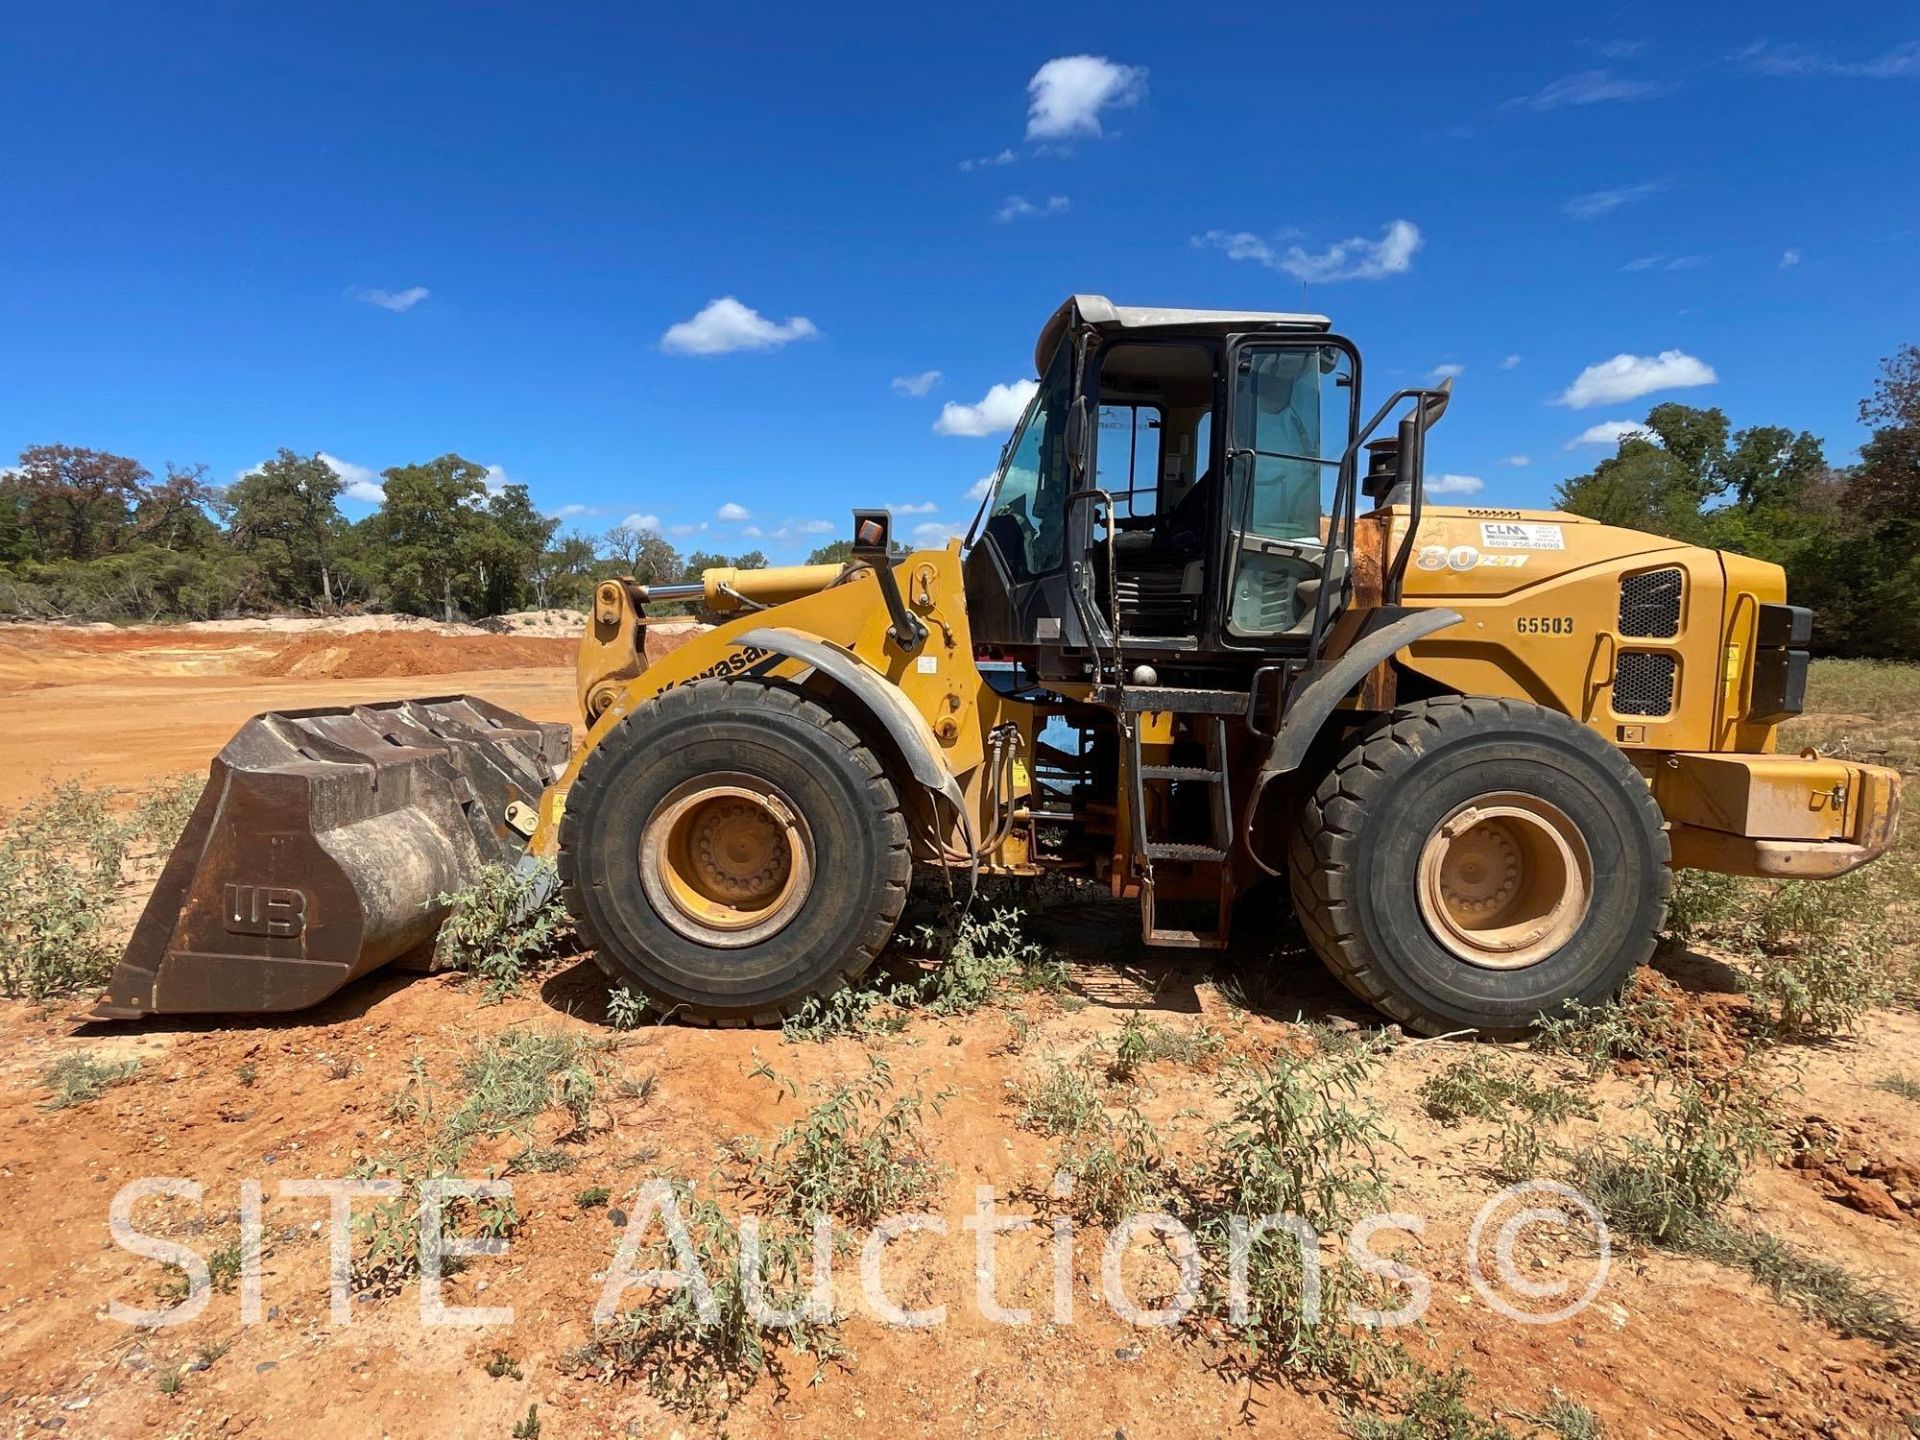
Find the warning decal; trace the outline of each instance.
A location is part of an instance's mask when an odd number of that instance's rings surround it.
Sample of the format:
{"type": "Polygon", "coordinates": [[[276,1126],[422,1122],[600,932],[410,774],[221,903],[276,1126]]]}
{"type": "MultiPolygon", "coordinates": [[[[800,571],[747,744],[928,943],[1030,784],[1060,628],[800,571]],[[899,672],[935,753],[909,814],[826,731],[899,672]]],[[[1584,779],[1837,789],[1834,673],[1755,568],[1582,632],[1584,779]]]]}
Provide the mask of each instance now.
{"type": "Polygon", "coordinates": [[[1562,528],[1559,524],[1522,522],[1481,522],[1481,546],[1490,549],[1521,550],[1561,550],[1565,549],[1562,528]]]}

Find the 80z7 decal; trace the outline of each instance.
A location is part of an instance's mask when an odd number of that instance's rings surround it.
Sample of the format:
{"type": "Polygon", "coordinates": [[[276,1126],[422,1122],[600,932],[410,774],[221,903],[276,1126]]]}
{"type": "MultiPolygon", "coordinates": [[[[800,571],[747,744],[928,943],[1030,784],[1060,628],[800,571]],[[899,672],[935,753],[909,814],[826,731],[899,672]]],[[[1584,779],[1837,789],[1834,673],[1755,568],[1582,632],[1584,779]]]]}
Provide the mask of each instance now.
{"type": "Polygon", "coordinates": [[[1458,545],[1450,548],[1433,543],[1422,547],[1416,557],[1417,568],[1428,571],[1451,570],[1463,572],[1478,568],[1524,568],[1528,558],[1525,554],[1508,555],[1484,554],[1472,545],[1458,545]]]}

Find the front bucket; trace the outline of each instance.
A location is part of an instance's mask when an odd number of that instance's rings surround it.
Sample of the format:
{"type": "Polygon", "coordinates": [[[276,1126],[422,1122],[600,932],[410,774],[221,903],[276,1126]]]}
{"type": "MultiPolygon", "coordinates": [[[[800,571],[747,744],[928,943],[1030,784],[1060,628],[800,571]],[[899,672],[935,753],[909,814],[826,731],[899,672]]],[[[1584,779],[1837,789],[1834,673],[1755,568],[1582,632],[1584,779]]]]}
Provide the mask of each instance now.
{"type": "Polygon", "coordinates": [[[476,697],[452,696],[350,707],[266,713],[248,721],[211,763],[208,783],[168,861],[92,1019],[130,1018],[148,1014],[293,1011],[315,1004],[356,978],[432,940],[447,912],[437,897],[468,885],[486,863],[518,861],[525,841],[505,823],[509,803],[535,805],[570,753],[569,726],[531,721],[476,697]]]}

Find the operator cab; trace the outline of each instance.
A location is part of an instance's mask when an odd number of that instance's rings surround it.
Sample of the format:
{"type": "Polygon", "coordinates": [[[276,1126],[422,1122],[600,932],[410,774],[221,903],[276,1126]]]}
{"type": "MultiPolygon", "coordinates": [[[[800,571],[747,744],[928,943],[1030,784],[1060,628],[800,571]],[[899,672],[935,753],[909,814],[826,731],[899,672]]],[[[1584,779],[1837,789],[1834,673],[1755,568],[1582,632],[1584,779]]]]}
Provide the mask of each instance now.
{"type": "Polygon", "coordinates": [[[1048,320],[1037,346],[1040,387],[1002,454],[1001,466],[971,538],[966,580],[976,640],[987,646],[1025,649],[1041,676],[1073,679],[1079,654],[1104,654],[1112,664],[1248,669],[1273,655],[1307,654],[1325,621],[1322,591],[1337,609],[1348,555],[1334,525],[1340,470],[1358,426],[1359,356],[1319,315],[1116,307],[1101,297],[1075,296],[1048,320]]]}

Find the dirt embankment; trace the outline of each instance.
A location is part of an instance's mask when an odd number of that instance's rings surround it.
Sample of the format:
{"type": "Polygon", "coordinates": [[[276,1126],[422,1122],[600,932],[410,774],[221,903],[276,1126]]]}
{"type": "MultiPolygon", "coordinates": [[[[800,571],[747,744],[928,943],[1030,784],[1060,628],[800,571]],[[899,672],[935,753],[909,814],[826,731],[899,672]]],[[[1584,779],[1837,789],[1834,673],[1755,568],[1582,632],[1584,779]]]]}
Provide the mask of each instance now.
{"type": "Polygon", "coordinates": [[[443,635],[369,632],[355,635],[312,633],[300,636],[251,667],[251,673],[267,676],[343,679],[440,674],[491,669],[570,664],[575,649],[573,640],[515,635],[443,635]]]}

